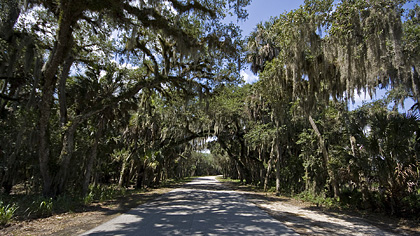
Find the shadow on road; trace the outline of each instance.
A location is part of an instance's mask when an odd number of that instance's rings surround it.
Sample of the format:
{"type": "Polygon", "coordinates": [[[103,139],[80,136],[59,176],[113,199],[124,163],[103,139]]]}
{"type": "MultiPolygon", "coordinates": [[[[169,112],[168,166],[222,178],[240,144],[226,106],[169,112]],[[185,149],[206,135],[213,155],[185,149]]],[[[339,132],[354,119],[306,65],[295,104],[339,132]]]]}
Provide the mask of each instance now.
{"type": "Polygon", "coordinates": [[[93,231],[87,233],[86,235],[295,235],[293,231],[289,229],[268,215],[253,204],[249,203],[239,194],[233,191],[226,190],[226,187],[219,183],[213,178],[200,178],[189,183],[178,189],[172,191],[153,201],[132,210],[110,221],[108,225],[103,225],[93,231]]]}

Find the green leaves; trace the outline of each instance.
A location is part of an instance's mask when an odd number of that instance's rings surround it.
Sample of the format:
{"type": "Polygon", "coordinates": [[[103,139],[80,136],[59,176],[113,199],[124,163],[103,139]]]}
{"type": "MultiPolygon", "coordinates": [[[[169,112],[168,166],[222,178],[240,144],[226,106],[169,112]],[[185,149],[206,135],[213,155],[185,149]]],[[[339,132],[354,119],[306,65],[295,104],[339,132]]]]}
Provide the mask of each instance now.
{"type": "MultiPolygon", "coordinates": [[[[388,1],[342,1],[333,6],[333,1],[306,1],[305,5],[293,11],[282,14],[278,17],[258,26],[248,39],[248,62],[252,63],[251,68],[255,73],[259,73],[263,84],[268,88],[275,87],[279,95],[283,98],[289,97],[294,100],[299,100],[304,108],[309,111],[314,108],[314,100],[326,102],[332,97],[336,99],[352,99],[355,90],[359,91],[365,89],[370,93],[374,93],[377,86],[387,86],[389,82],[403,84],[407,91],[417,91],[417,85],[410,84],[411,76],[416,76],[417,66],[416,62],[410,62],[406,59],[415,57],[418,53],[414,52],[403,51],[404,37],[412,42],[410,47],[415,47],[415,24],[410,20],[405,23],[409,35],[405,36],[402,30],[402,5],[405,1],[396,2],[388,1]]],[[[413,10],[410,19],[415,19],[413,10]]]]}
{"type": "Polygon", "coordinates": [[[0,200],[0,225],[4,226],[11,222],[12,217],[13,219],[14,214],[17,209],[17,206],[8,204],[9,205],[5,205],[2,200],[1,202],[0,200]]]}

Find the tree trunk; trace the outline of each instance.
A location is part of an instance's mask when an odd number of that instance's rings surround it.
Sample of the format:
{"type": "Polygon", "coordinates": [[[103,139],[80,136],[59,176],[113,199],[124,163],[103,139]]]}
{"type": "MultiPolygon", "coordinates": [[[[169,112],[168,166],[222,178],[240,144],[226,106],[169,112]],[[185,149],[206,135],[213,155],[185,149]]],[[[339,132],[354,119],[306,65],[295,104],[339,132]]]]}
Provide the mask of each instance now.
{"type": "Polygon", "coordinates": [[[280,168],[281,166],[282,157],[281,153],[280,146],[278,138],[276,138],[276,151],[277,155],[276,166],[276,194],[279,195],[280,195],[281,179],[280,180],[281,176],[280,174],[281,168],[280,168]]]}
{"type": "Polygon", "coordinates": [[[236,161],[234,160],[236,165],[237,175],[238,175],[238,179],[240,179],[240,183],[243,183],[244,181],[244,179],[241,168],[240,167],[238,161],[236,161]]]}
{"type": "Polygon", "coordinates": [[[162,174],[161,176],[162,170],[162,163],[160,162],[158,162],[158,164],[156,172],[157,172],[156,174],[155,183],[154,181],[154,186],[158,186],[160,185],[162,174]]]}
{"type": "Polygon", "coordinates": [[[73,57],[70,56],[66,58],[62,71],[59,83],[59,94],[60,116],[60,125],[61,129],[65,130],[63,137],[62,149],[59,157],[60,163],[60,167],[59,171],[57,175],[53,181],[53,187],[56,189],[52,190],[54,195],[58,195],[65,191],[64,190],[66,184],[68,171],[71,158],[74,151],[74,141],[75,135],[79,121],[75,119],[68,128],[67,126],[68,118],[67,114],[66,89],[66,81],[68,77],[71,67],[74,61],[73,57]]]}
{"type": "MultiPolygon", "coordinates": [[[[241,182],[243,182],[243,179],[245,179],[246,183],[251,183],[250,175],[249,171],[245,166],[241,160],[241,158],[229,149],[225,143],[221,140],[218,140],[222,148],[227,152],[229,157],[235,162],[241,182]]],[[[242,155],[243,150],[241,147],[241,154],[239,155],[242,155]]]]}
{"type": "MultiPolygon", "coordinates": [[[[0,98],[0,114],[1,116],[7,103],[7,100],[3,99],[0,98]]],[[[0,94],[5,94],[7,90],[8,86],[8,81],[6,80],[4,80],[3,88],[2,88],[0,92],[2,93],[0,94]]]]}
{"type": "Polygon", "coordinates": [[[309,121],[311,125],[319,139],[319,141],[323,156],[324,164],[331,181],[331,183],[333,190],[334,196],[336,199],[339,195],[339,189],[338,184],[336,180],[335,175],[333,171],[329,165],[329,157],[327,149],[323,138],[320,132],[317,127],[316,123],[314,121],[310,115],[309,117],[309,121]]]}
{"type": "Polygon", "coordinates": [[[129,171],[127,177],[127,181],[126,186],[128,187],[130,184],[134,179],[136,173],[135,172],[135,164],[134,160],[131,160],[130,162],[130,166],[129,171]]]}
{"type": "Polygon", "coordinates": [[[126,171],[129,157],[125,158],[123,158],[123,161],[121,169],[119,181],[118,186],[120,188],[122,188],[125,183],[126,175],[126,171]]]}
{"type": "Polygon", "coordinates": [[[43,89],[43,94],[41,100],[40,109],[39,128],[39,163],[43,184],[43,195],[48,196],[52,196],[51,189],[52,180],[48,165],[50,156],[49,141],[50,138],[48,130],[49,128],[50,115],[53,98],[54,89],[55,85],[55,78],[50,80],[46,80],[43,89]]]}
{"type": "Polygon", "coordinates": [[[53,106],[54,94],[57,80],[56,73],[61,63],[68,53],[71,47],[73,27],[82,12],[81,9],[72,9],[72,2],[62,2],[60,6],[60,18],[57,36],[57,40],[47,62],[44,65],[42,70],[44,83],[42,87],[42,93],[41,100],[39,105],[40,115],[38,127],[39,137],[39,158],[40,168],[43,184],[43,194],[47,196],[55,195],[51,190],[52,183],[52,177],[49,169],[50,153],[49,143],[50,139],[49,131],[49,126],[52,104],[53,106]]]}
{"type": "MultiPolygon", "coordinates": [[[[419,103],[420,99],[420,90],[419,92],[420,86],[420,77],[418,72],[416,68],[416,67],[413,66],[412,69],[412,76],[411,80],[412,82],[412,89],[414,96],[414,98],[415,102],[419,103]]],[[[418,109],[420,109],[419,107],[418,109]]]]}
{"type": "Polygon", "coordinates": [[[16,160],[18,156],[21,147],[22,141],[23,131],[19,131],[18,135],[17,135],[15,147],[13,148],[14,150],[9,156],[6,161],[7,165],[7,169],[6,167],[2,177],[1,184],[2,185],[4,189],[6,194],[10,194],[11,190],[12,190],[16,168],[16,160]]]}
{"type": "Polygon", "coordinates": [[[305,168],[305,191],[308,191],[309,189],[309,180],[308,167],[306,164],[304,168],[305,168]]]}
{"type": "Polygon", "coordinates": [[[280,159],[277,159],[276,164],[276,194],[279,195],[280,195],[281,179],[280,170],[281,162],[280,164],[280,159]]]}
{"type": "Polygon", "coordinates": [[[94,141],[92,147],[91,152],[88,158],[88,162],[86,168],[85,174],[84,177],[83,186],[82,190],[83,196],[87,194],[88,189],[92,173],[93,165],[96,159],[97,155],[97,151],[100,137],[102,134],[103,125],[103,121],[101,119],[101,122],[99,124],[98,129],[96,132],[94,141]]]}
{"type": "Polygon", "coordinates": [[[144,186],[145,172],[146,168],[145,168],[147,160],[141,161],[141,159],[136,163],[138,163],[137,170],[137,175],[136,188],[139,189],[143,188],[144,186]]]}
{"type": "Polygon", "coordinates": [[[53,194],[54,196],[58,195],[64,192],[65,186],[67,181],[68,175],[69,166],[72,155],[74,151],[74,144],[75,134],[77,129],[78,123],[77,121],[73,121],[72,125],[68,128],[64,135],[63,140],[62,149],[61,151],[59,161],[60,159],[60,168],[54,180],[53,187],[54,185],[53,194]]]}
{"type": "Polygon", "coordinates": [[[266,174],[264,182],[264,191],[267,191],[269,178],[271,174],[273,161],[274,157],[274,143],[273,141],[271,150],[270,155],[270,159],[268,163],[266,174]]]}
{"type": "Polygon", "coordinates": [[[3,21],[1,25],[0,26],[0,37],[7,41],[11,39],[9,38],[12,37],[13,33],[13,29],[19,17],[20,13],[20,8],[18,2],[19,1],[2,1],[2,5],[6,7],[2,9],[7,9],[9,10],[4,12],[3,21]]]}
{"type": "Polygon", "coordinates": [[[266,173],[266,169],[264,167],[264,161],[262,157],[262,148],[261,146],[258,150],[258,154],[259,158],[258,159],[260,162],[261,163],[259,169],[259,184],[260,182],[259,186],[261,187],[264,187],[265,177],[266,173]]]}
{"type": "Polygon", "coordinates": [[[66,87],[66,82],[72,65],[74,61],[74,57],[70,56],[68,57],[67,57],[63,66],[58,88],[59,93],[58,93],[60,108],[60,126],[62,129],[66,125],[68,120],[67,109],[66,87]]]}

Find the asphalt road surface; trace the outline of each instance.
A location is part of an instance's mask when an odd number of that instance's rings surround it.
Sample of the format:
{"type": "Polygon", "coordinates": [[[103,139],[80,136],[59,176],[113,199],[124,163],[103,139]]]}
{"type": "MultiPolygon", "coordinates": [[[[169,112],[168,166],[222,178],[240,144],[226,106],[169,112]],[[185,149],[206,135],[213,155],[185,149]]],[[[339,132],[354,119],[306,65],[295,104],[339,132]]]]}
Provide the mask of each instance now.
{"type": "Polygon", "coordinates": [[[97,227],[81,235],[146,235],[150,236],[161,235],[298,235],[292,230],[273,218],[253,204],[246,201],[246,199],[238,193],[224,189],[214,176],[209,177],[200,177],[182,187],[163,195],[154,201],[144,204],[97,227]]]}

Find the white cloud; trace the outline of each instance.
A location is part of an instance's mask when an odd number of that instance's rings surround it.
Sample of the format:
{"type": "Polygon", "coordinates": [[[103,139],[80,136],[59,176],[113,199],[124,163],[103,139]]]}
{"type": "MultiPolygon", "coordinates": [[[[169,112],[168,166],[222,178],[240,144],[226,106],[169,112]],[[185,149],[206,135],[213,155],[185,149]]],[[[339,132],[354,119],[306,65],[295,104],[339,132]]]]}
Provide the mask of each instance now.
{"type": "Polygon", "coordinates": [[[360,103],[360,105],[363,101],[367,101],[372,100],[372,99],[369,94],[364,92],[365,91],[361,91],[359,95],[355,89],[354,94],[354,99],[355,103],[360,103]]]}
{"type": "Polygon", "coordinates": [[[369,94],[363,91],[362,91],[358,94],[357,90],[354,90],[354,95],[353,100],[354,98],[354,103],[350,99],[349,104],[349,106],[350,110],[354,110],[361,106],[363,103],[364,102],[368,102],[372,101],[372,99],[369,94]]]}
{"type": "Polygon", "coordinates": [[[245,82],[245,83],[249,83],[251,84],[257,82],[259,78],[252,73],[249,69],[245,70],[242,70],[240,73],[240,74],[243,78],[245,82]]]}

